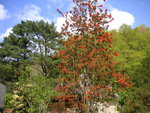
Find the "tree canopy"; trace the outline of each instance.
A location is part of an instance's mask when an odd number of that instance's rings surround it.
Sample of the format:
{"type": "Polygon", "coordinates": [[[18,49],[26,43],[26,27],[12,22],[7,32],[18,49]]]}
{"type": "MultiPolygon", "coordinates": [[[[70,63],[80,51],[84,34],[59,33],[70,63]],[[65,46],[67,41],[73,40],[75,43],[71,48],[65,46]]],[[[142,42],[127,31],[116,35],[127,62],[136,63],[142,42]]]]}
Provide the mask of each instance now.
{"type": "MultiPolygon", "coordinates": [[[[22,71],[27,72],[29,68],[30,67],[37,69],[43,76],[49,76],[51,72],[51,74],[55,73],[57,69],[55,68],[54,68],[58,61],[51,58],[51,57],[57,50],[60,46],[59,41],[62,39],[58,38],[58,33],[55,28],[54,23],[48,24],[50,23],[46,23],[43,21],[22,21],[21,23],[14,26],[12,30],[12,32],[8,37],[4,37],[4,41],[0,43],[1,48],[0,49],[0,59],[1,67],[0,67],[2,71],[0,72],[2,77],[4,80],[13,81],[17,81],[19,76],[21,75],[22,71]]],[[[29,74],[28,72],[27,75],[29,74]]]]}

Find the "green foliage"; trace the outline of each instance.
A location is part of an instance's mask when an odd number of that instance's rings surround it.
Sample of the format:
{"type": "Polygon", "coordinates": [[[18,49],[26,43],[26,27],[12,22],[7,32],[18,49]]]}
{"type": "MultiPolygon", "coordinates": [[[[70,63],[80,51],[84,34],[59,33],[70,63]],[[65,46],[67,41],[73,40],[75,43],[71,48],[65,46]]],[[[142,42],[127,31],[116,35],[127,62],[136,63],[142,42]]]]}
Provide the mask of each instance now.
{"type": "Polygon", "coordinates": [[[43,21],[36,21],[38,22],[30,21],[25,21],[27,22],[22,21],[22,22],[14,26],[12,30],[13,31],[9,36],[4,38],[4,41],[0,43],[0,71],[1,69],[0,76],[0,81],[5,82],[12,81],[10,82],[18,81],[18,77],[22,75],[22,73],[26,73],[27,69],[27,67],[32,67],[37,69],[37,71],[40,71],[41,75],[45,76],[56,77],[58,74],[58,70],[59,70],[56,65],[59,63],[59,59],[52,59],[51,56],[54,55],[57,50],[60,46],[59,41],[62,39],[58,38],[58,33],[55,28],[54,23],[48,24],[50,23],[46,23],[43,21]],[[34,67],[38,64],[39,68],[34,67]]]}
{"type": "Polygon", "coordinates": [[[1,80],[6,81],[17,81],[19,76],[20,76],[22,70],[25,71],[26,71],[26,65],[27,67],[30,63],[29,56],[27,55],[31,52],[28,48],[29,42],[28,44],[29,40],[27,38],[26,40],[23,38],[15,36],[18,34],[13,34],[9,35],[6,39],[5,37],[4,42],[0,43],[1,48],[0,49],[0,64],[1,64],[0,68],[2,71],[0,72],[1,74],[1,80]]]}
{"type": "Polygon", "coordinates": [[[144,49],[145,45],[145,40],[143,40],[143,36],[136,31],[131,29],[129,26],[125,25],[124,25],[120,27],[119,32],[113,31],[115,39],[114,41],[114,45],[113,45],[116,50],[119,53],[120,57],[116,59],[119,63],[120,63],[119,68],[120,69],[124,72],[129,74],[130,76],[134,75],[134,72],[138,69],[141,64],[142,60],[146,57],[146,53],[144,49]]]}
{"type": "Polygon", "coordinates": [[[118,96],[120,96],[119,101],[120,106],[119,108],[121,113],[149,113],[150,111],[150,101],[148,97],[150,97],[150,91],[149,89],[150,85],[148,81],[149,81],[150,77],[150,57],[149,52],[150,48],[149,44],[150,40],[149,38],[150,34],[150,29],[145,27],[146,26],[142,25],[134,29],[131,29],[130,26],[124,25],[120,27],[121,28],[117,31],[111,31],[114,35],[115,39],[114,44],[115,49],[118,51],[120,56],[115,60],[121,63],[120,64],[118,67],[118,69],[120,69],[124,72],[129,74],[131,79],[132,79],[133,85],[131,89],[127,92],[123,92],[118,96]]]}
{"type": "MultiPolygon", "coordinates": [[[[38,65],[41,67],[37,69],[41,72],[41,74],[44,76],[53,76],[52,71],[57,70],[56,67],[58,61],[60,60],[56,59],[55,60],[51,59],[51,56],[54,55],[57,50],[60,46],[59,42],[62,39],[58,38],[58,33],[55,28],[54,23],[49,24],[44,22],[45,21],[34,22],[30,21],[26,21],[21,24],[27,24],[28,27],[29,25],[28,33],[30,34],[30,38],[32,43],[32,47],[30,47],[34,50],[32,51],[33,55],[33,59],[34,65],[38,65]],[[55,67],[56,68],[51,68],[51,67],[55,67]]],[[[26,29],[25,25],[24,28],[25,29],[26,29]]]]}
{"type": "Polygon", "coordinates": [[[54,94],[56,97],[57,93],[57,92],[53,90],[53,88],[56,82],[54,79],[48,79],[45,77],[40,76],[36,76],[28,79],[27,81],[21,80],[20,81],[16,83],[16,88],[14,89],[12,94],[10,93],[7,94],[5,99],[5,103],[7,108],[11,108],[13,112],[28,113],[35,113],[39,112],[40,113],[44,113],[48,112],[51,106],[49,104],[51,103],[51,99],[52,101],[54,94]]]}
{"type": "Polygon", "coordinates": [[[149,113],[150,111],[150,92],[149,88],[150,84],[145,84],[147,85],[141,85],[143,86],[135,89],[133,89],[135,90],[131,92],[129,96],[129,94],[128,92],[125,96],[124,94],[124,99],[121,99],[120,103],[122,100],[122,106],[119,108],[120,112],[121,113],[149,113]]]}

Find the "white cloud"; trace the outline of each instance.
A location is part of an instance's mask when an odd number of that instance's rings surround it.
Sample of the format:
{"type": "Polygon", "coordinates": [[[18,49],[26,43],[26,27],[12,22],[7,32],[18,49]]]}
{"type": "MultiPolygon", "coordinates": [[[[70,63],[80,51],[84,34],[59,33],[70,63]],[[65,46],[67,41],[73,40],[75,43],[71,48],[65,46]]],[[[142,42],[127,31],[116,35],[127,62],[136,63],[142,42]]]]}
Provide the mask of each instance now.
{"type": "Polygon", "coordinates": [[[0,40],[3,40],[3,38],[9,36],[10,33],[12,33],[12,27],[11,27],[7,29],[6,28],[6,32],[2,34],[0,34],[0,40]]]}
{"type": "Polygon", "coordinates": [[[126,24],[131,26],[135,23],[135,19],[133,15],[131,13],[124,11],[119,10],[115,8],[111,8],[111,12],[109,12],[113,15],[111,16],[115,19],[110,23],[109,22],[110,28],[109,26],[110,31],[112,29],[118,29],[122,24],[126,24]]]}
{"type": "Polygon", "coordinates": [[[10,15],[9,15],[7,10],[6,10],[2,4],[0,4],[0,20],[2,20],[10,17],[10,15]]]}
{"type": "MultiPolygon", "coordinates": [[[[66,17],[58,17],[56,20],[56,25],[57,29],[55,29],[59,32],[61,32],[61,29],[64,23],[66,26],[65,20],[66,22],[66,17]]],[[[68,28],[68,32],[69,31],[73,33],[75,33],[70,29],[72,28],[68,26],[67,30],[68,28]]],[[[71,18],[72,14],[68,14],[67,16],[68,20],[69,20],[70,20],[70,16],[71,18]]],[[[71,24],[73,23],[70,21],[68,22],[71,24]]]]}
{"type": "Polygon", "coordinates": [[[16,16],[21,20],[29,20],[36,21],[43,20],[47,22],[51,23],[51,20],[40,15],[41,10],[42,9],[35,5],[28,5],[30,6],[25,6],[23,12],[22,12],[18,15],[16,16]]]}
{"type": "Polygon", "coordinates": [[[58,17],[56,21],[56,25],[57,29],[55,29],[59,32],[61,32],[61,28],[62,26],[65,22],[65,18],[63,17],[58,17]]]}

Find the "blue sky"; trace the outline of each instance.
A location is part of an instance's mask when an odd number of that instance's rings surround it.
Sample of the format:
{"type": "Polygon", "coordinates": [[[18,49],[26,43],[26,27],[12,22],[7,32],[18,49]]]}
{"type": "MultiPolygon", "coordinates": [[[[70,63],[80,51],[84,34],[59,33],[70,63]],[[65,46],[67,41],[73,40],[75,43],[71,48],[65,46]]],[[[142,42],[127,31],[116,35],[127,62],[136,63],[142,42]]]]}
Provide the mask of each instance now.
{"type": "MultiPolygon", "coordinates": [[[[22,20],[40,20],[42,19],[46,21],[50,22],[54,21],[56,24],[58,32],[64,20],[59,13],[57,13],[56,9],[60,9],[63,12],[65,12],[72,8],[72,0],[0,0],[0,41],[2,41],[4,36],[7,36],[11,30],[12,27],[17,24],[22,20]]],[[[107,0],[105,4],[104,4],[109,10],[112,14],[115,19],[110,25],[110,29],[118,29],[121,24],[125,23],[129,25],[133,28],[138,26],[142,24],[144,24],[148,27],[150,27],[150,0],[107,0]]],[[[98,0],[101,1],[103,0],[98,0]]]]}

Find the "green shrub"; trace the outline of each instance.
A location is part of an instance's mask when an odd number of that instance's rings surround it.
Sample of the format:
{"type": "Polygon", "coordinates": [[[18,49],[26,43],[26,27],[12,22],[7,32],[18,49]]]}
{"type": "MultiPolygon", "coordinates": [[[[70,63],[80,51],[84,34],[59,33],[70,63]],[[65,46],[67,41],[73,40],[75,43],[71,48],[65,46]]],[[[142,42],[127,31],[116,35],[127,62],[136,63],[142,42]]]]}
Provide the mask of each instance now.
{"type": "Polygon", "coordinates": [[[55,86],[55,81],[52,79],[48,79],[45,77],[39,76],[35,76],[33,77],[29,77],[31,78],[26,81],[24,81],[20,80],[20,81],[16,83],[16,88],[14,89],[12,94],[8,93],[7,95],[6,93],[5,103],[7,108],[12,108],[12,111],[16,113],[39,113],[44,113],[48,111],[49,111],[50,107],[52,107],[48,105],[50,104],[53,97],[53,95],[57,95],[57,92],[53,90],[54,84],[55,86]]]}

